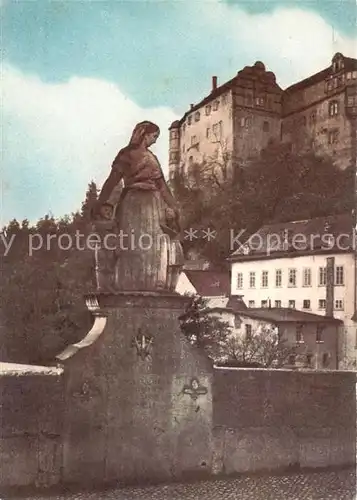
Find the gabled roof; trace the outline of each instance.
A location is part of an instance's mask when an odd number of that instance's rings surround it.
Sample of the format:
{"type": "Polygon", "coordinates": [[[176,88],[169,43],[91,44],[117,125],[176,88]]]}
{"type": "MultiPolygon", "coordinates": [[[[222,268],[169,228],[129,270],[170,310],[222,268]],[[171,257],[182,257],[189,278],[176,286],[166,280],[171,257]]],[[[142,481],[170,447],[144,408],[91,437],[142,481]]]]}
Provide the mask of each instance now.
{"type": "MultiPolygon", "coordinates": [[[[323,81],[329,76],[334,74],[332,70],[332,66],[331,65],[326,68],[290,86],[284,90],[284,94],[289,94],[294,92],[298,90],[304,89],[321,81],[323,81]]],[[[357,70],[357,59],[352,58],[341,55],[344,63],[343,72],[348,71],[352,71],[357,70]]]]}
{"type": "Polygon", "coordinates": [[[270,321],[273,323],[285,323],[289,322],[306,323],[322,323],[339,324],[343,321],[332,317],[315,314],[290,308],[249,308],[246,310],[241,312],[242,315],[255,319],[260,319],[266,321],[270,321]]]}
{"type": "Polygon", "coordinates": [[[203,297],[222,296],[227,296],[230,291],[230,278],[229,273],[220,272],[209,270],[184,270],[184,272],[191,283],[196,290],[197,294],[203,297]]]}
{"type": "Polygon", "coordinates": [[[238,296],[230,296],[226,306],[226,308],[230,309],[234,312],[239,312],[243,311],[248,310],[248,308],[244,301],[242,297],[238,296]]]}
{"type": "Polygon", "coordinates": [[[352,252],[353,248],[353,215],[348,213],[298,221],[276,223],[264,226],[255,233],[230,256],[229,260],[238,261],[268,258],[290,257],[310,254],[352,252]]]}

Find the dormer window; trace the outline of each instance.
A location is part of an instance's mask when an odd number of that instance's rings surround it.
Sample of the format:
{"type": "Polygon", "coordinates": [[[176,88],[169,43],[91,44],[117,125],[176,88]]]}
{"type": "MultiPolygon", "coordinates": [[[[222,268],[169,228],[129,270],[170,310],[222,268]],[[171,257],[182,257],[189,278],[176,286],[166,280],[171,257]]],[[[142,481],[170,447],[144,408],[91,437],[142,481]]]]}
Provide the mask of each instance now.
{"type": "Polygon", "coordinates": [[[339,53],[335,55],[332,61],[332,70],[333,72],[337,72],[344,68],[344,62],[342,54],[339,53]]]}

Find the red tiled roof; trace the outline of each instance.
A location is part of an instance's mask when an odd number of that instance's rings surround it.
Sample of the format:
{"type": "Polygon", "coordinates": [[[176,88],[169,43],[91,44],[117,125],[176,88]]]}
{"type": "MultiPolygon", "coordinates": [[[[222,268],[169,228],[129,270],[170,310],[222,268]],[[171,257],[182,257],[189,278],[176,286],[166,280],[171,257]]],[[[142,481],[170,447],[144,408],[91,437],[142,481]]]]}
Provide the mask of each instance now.
{"type": "Polygon", "coordinates": [[[279,223],[264,226],[255,233],[239,248],[232,254],[229,260],[253,260],[257,258],[274,258],[315,253],[348,252],[352,251],[353,247],[353,215],[348,213],[305,220],[279,223]]]}
{"type": "Polygon", "coordinates": [[[196,290],[197,294],[204,297],[228,295],[230,291],[230,278],[229,273],[226,273],[208,270],[185,270],[184,272],[191,283],[196,290]]]}

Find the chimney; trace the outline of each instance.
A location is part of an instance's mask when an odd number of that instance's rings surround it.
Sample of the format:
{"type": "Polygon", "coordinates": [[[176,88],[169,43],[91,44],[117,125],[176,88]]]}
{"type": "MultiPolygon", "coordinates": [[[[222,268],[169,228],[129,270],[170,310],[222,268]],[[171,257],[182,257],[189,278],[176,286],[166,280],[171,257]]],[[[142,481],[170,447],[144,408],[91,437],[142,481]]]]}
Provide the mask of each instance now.
{"type": "Polygon", "coordinates": [[[326,260],[326,308],[325,315],[329,317],[334,317],[334,279],[335,257],[328,257],[326,260]]]}
{"type": "Polygon", "coordinates": [[[212,76],[212,92],[214,92],[217,88],[217,76],[212,76]]]}
{"type": "Polygon", "coordinates": [[[191,103],[190,105],[190,109],[193,109],[194,105],[194,104],[191,103]]]}

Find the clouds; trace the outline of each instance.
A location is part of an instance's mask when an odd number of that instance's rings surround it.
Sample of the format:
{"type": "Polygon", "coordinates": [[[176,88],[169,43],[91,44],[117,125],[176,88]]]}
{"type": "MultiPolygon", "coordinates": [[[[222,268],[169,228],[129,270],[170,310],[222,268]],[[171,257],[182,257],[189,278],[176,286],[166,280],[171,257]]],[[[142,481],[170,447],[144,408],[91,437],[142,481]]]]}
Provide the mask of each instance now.
{"type": "Polygon", "coordinates": [[[3,122],[4,208],[4,217],[36,217],[46,214],[50,209],[56,216],[78,209],[88,183],[92,178],[101,184],[109,171],[111,163],[118,150],[128,142],[132,129],[139,120],[148,119],[157,122],[163,132],[155,149],[163,164],[164,170],[167,165],[168,151],[168,126],[176,117],[170,109],[162,107],[143,109],[126,97],[116,85],[97,79],[73,77],[68,82],[55,84],[44,83],[39,77],[25,74],[7,64],[3,69],[3,122]]]}

